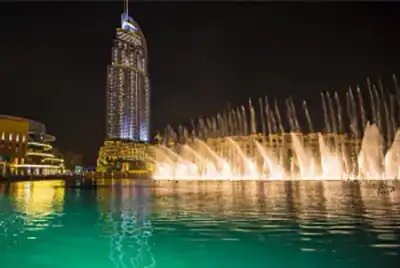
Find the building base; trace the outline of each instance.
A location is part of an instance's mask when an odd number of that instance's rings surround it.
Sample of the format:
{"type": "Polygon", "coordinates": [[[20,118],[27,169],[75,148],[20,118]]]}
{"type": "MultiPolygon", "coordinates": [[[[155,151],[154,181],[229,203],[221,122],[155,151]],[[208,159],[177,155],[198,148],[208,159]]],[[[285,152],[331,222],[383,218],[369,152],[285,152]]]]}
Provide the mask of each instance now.
{"type": "Polygon", "coordinates": [[[112,174],[122,174],[129,175],[152,174],[155,168],[155,157],[154,148],[151,144],[136,141],[126,140],[106,140],[99,150],[96,171],[97,173],[112,174]]]}

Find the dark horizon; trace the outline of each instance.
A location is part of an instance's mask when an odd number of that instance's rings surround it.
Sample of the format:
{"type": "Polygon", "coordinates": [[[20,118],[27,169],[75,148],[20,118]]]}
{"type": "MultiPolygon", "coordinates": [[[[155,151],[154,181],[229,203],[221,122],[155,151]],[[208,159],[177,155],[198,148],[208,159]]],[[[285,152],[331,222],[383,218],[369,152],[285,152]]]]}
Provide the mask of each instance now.
{"type": "MultiPolygon", "coordinates": [[[[309,110],[317,112],[322,108],[316,104],[320,97],[319,92],[326,90],[336,90],[341,94],[350,87],[365,83],[367,76],[375,83],[380,76],[387,87],[392,88],[391,74],[400,75],[400,41],[396,27],[399,23],[400,3],[170,3],[132,2],[130,6],[130,14],[139,24],[147,40],[149,57],[149,70],[151,86],[151,124],[152,136],[167,124],[176,125],[197,117],[214,115],[224,109],[229,101],[233,106],[248,103],[248,99],[266,95],[282,99],[291,95],[296,102],[305,99],[309,101],[309,110]]],[[[43,122],[50,133],[57,137],[55,146],[64,152],[68,150],[82,154],[86,165],[94,165],[97,151],[105,136],[106,66],[111,62],[111,47],[123,8],[123,1],[108,3],[67,3],[2,3],[0,11],[0,24],[3,29],[2,41],[0,45],[0,77],[2,82],[0,114],[19,116],[43,122]]]]}

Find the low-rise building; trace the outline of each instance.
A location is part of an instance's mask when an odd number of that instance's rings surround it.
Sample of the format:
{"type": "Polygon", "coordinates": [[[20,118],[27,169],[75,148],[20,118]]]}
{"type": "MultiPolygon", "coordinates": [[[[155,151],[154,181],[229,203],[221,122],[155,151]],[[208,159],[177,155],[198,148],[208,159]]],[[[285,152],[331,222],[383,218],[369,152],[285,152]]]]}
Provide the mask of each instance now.
{"type": "Polygon", "coordinates": [[[26,155],[27,145],[27,138],[29,130],[29,123],[22,118],[0,115],[0,176],[5,176],[11,173],[11,168],[13,165],[24,164],[26,155]]]}
{"type": "Polygon", "coordinates": [[[53,148],[51,144],[55,141],[55,137],[47,133],[45,125],[39,122],[24,118],[2,115],[0,118],[0,154],[3,164],[2,175],[29,175],[38,176],[55,175],[64,173],[64,160],[53,152],[53,148]]]}

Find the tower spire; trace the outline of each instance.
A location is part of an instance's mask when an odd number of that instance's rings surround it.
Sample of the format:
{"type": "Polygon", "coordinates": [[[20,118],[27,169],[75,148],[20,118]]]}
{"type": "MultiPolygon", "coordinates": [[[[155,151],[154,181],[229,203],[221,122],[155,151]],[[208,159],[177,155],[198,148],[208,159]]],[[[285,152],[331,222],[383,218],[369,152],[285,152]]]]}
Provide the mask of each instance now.
{"type": "Polygon", "coordinates": [[[128,14],[128,8],[129,0],[124,0],[124,13],[128,14]]]}

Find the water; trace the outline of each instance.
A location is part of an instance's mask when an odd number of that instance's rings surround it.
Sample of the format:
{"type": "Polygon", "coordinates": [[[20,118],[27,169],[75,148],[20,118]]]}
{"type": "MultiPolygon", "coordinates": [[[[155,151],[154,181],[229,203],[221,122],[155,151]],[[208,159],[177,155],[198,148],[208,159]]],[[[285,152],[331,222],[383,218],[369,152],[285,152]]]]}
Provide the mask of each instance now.
{"type": "Polygon", "coordinates": [[[288,135],[282,134],[273,148],[268,144],[267,139],[254,135],[239,137],[223,137],[213,140],[210,145],[201,140],[196,139],[188,144],[176,144],[170,148],[160,144],[155,146],[156,158],[155,156],[156,167],[154,178],[160,180],[173,178],[177,180],[242,180],[258,178],[262,180],[271,179],[291,180],[296,179],[300,180],[319,179],[364,179],[369,180],[384,179],[388,180],[400,177],[400,129],[395,132],[394,139],[388,148],[384,150],[383,138],[377,125],[367,122],[362,140],[354,140],[344,135],[313,133],[308,135],[292,132],[288,135]],[[293,157],[288,157],[289,151],[293,151],[293,157]],[[286,169],[284,162],[290,163],[286,169]]]}
{"type": "Polygon", "coordinates": [[[398,267],[400,248],[400,198],[398,181],[381,182],[305,181],[266,182],[258,181],[160,181],[104,180],[93,186],[87,182],[80,182],[80,188],[65,187],[63,181],[22,182],[0,185],[0,268],[34,268],[94,267],[101,268],[149,267],[166,268],[190,267],[195,268],[283,267],[288,268],[353,267],[398,267]]]}
{"type": "Polygon", "coordinates": [[[390,90],[384,87],[380,79],[376,85],[367,79],[367,90],[363,93],[359,86],[355,92],[351,88],[341,96],[336,92],[321,92],[321,113],[316,110],[311,114],[308,109],[307,103],[304,99],[299,107],[290,96],[280,103],[275,98],[272,106],[267,96],[259,99],[257,108],[250,99],[248,107],[242,106],[234,108],[228,107],[222,112],[213,117],[197,119],[198,124],[192,121],[191,131],[180,125],[176,133],[171,126],[167,126],[155,150],[156,154],[153,160],[157,165],[154,177],[160,180],[173,178],[179,180],[241,180],[257,178],[266,179],[331,179],[392,179],[400,177],[400,145],[399,141],[400,127],[400,87],[395,76],[393,76],[394,89],[390,90]],[[324,126],[316,130],[318,119],[318,114],[323,115],[324,126]],[[262,132],[257,131],[257,126],[261,126],[262,132]]]}

